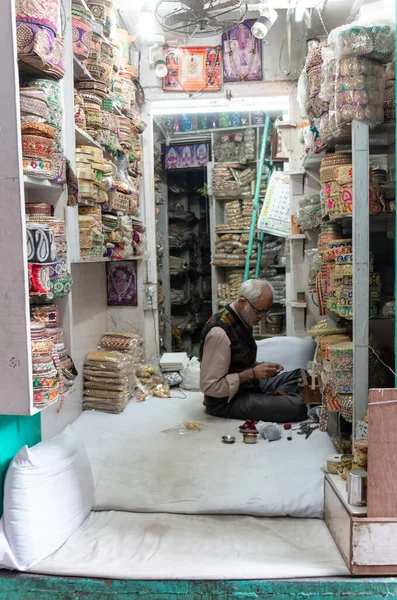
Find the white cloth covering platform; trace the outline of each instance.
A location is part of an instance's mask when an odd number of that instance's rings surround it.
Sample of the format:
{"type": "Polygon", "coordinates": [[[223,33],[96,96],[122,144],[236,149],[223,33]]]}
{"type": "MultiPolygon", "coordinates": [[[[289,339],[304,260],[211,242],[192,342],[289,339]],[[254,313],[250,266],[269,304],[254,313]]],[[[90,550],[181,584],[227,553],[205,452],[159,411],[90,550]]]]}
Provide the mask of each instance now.
{"type": "Polygon", "coordinates": [[[152,515],[115,512],[92,512],[80,529],[56,552],[36,566],[31,572],[51,575],[143,580],[182,579],[199,580],[277,579],[348,576],[349,572],[331,537],[324,522],[316,519],[267,519],[238,516],[172,515],[160,514],[152,515]]]}
{"type": "MultiPolygon", "coordinates": [[[[281,440],[270,443],[261,438],[256,445],[245,445],[238,430],[240,422],[212,417],[205,413],[202,394],[187,392],[185,399],[173,397],[168,399],[150,398],[144,403],[131,402],[121,415],[110,415],[98,412],[86,411],[72,425],[85,444],[93,471],[95,487],[94,510],[161,513],[250,515],[263,517],[282,516],[309,518],[322,518],[324,501],[324,476],[321,470],[325,457],[335,451],[328,435],[315,431],[308,440],[292,431],[292,441],[288,441],[285,430],[281,440]],[[162,432],[191,421],[202,423],[202,430],[182,434],[162,432]],[[221,436],[232,433],[238,439],[234,445],[222,444],[221,436]]],[[[177,390],[172,395],[181,396],[181,391],[177,390]]]]}

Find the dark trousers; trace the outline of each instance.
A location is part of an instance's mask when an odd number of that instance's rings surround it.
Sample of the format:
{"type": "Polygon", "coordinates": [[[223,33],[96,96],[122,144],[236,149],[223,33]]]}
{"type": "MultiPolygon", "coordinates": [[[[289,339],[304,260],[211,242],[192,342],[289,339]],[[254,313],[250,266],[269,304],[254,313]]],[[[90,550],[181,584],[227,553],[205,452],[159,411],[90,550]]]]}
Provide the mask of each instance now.
{"type": "Polygon", "coordinates": [[[281,423],[301,421],[307,419],[307,408],[303,401],[303,394],[299,385],[301,374],[299,370],[284,372],[275,377],[264,380],[259,380],[257,384],[249,387],[242,387],[230,403],[212,398],[207,398],[207,412],[214,416],[243,420],[249,419],[281,423]],[[271,392],[276,392],[283,395],[275,395],[271,392]]]}

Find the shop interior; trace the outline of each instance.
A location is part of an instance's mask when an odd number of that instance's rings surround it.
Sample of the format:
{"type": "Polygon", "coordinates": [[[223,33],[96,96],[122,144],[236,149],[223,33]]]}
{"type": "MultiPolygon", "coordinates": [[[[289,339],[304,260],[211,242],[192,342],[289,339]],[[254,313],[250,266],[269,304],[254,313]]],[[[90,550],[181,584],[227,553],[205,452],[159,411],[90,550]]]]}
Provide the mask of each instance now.
{"type": "Polygon", "coordinates": [[[61,578],[78,578],[92,600],[102,597],[95,586],[139,582],[156,597],[155,584],[164,583],[164,597],[194,597],[196,582],[207,582],[209,593],[228,599],[227,584],[237,593],[252,593],[267,581],[294,582],[301,591],[322,581],[336,598],[348,592],[352,580],[379,577],[379,586],[397,574],[396,405],[396,231],[395,76],[396,34],[394,2],[386,0],[267,0],[257,3],[234,0],[168,2],[116,0],[7,0],[0,28],[0,43],[5,81],[0,126],[5,142],[0,157],[1,191],[7,201],[0,247],[4,267],[0,308],[2,390],[0,410],[0,593],[23,573],[38,595],[57,589],[61,578]],[[241,285],[254,278],[270,283],[273,303],[252,330],[257,364],[278,363],[285,372],[299,371],[299,391],[307,408],[307,419],[296,423],[229,420],[208,414],[200,382],[203,329],[212,316],[239,300],[241,285]]]}

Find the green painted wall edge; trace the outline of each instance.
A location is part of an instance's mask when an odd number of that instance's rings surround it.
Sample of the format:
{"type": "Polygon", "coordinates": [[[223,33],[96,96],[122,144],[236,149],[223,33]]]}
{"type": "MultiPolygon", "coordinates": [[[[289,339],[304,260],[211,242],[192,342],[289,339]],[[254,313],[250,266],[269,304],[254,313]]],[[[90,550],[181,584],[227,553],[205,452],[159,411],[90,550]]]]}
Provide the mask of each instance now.
{"type": "Polygon", "coordinates": [[[131,581],[47,577],[41,576],[4,574],[0,579],[0,600],[172,600],[294,600],[331,600],[341,598],[361,598],[367,600],[378,600],[397,597],[397,578],[362,578],[358,579],[344,578],[333,578],[318,580],[268,581],[131,581]]]}
{"type": "Polygon", "coordinates": [[[40,413],[32,417],[10,416],[0,416],[0,516],[3,511],[3,489],[5,476],[10,462],[16,453],[25,445],[31,446],[41,441],[41,426],[40,413]]]}

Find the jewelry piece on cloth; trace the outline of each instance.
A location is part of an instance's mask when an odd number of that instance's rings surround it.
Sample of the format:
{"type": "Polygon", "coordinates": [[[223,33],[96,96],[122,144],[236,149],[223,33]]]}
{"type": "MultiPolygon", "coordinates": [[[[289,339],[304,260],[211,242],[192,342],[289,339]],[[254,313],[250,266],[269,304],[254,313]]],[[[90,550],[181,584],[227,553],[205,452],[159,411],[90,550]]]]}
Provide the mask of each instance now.
{"type": "Polygon", "coordinates": [[[119,261],[107,263],[107,297],[109,306],[137,306],[136,273],[136,263],[132,261],[119,261]]]}

